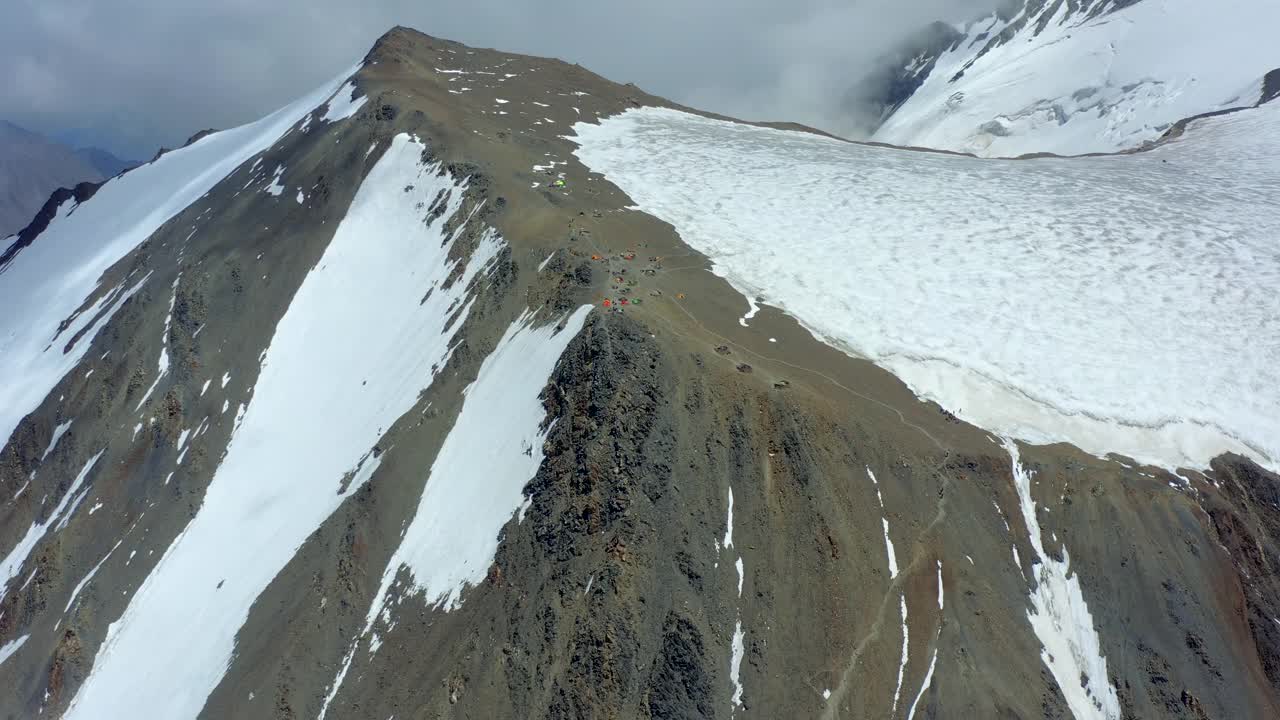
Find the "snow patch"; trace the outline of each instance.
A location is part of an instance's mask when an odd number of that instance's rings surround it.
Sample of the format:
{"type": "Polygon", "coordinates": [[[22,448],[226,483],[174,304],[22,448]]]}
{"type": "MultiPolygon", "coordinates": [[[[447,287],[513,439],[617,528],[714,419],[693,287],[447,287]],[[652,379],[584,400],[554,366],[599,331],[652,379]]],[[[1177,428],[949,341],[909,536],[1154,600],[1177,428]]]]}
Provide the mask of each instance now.
{"type": "Polygon", "coordinates": [[[321,117],[321,122],[333,122],[346,119],[355,114],[367,101],[367,96],[356,97],[357,89],[353,80],[349,80],[328,99],[326,113],[321,117]]]}
{"type": "Polygon", "coordinates": [[[0,647],[0,666],[17,652],[23,645],[29,637],[29,635],[23,635],[1,646],[0,647]]]}
{"type": "Polygon", "coordinates": [[[74,588],[64,608],[64,614],[70,611],[82,590],[93,578],[102,566],[110,557],[123,541],[121,540],[98,562],[74,588]]]}
{"type": "Polygon", "coordinates": [[[898,705],[908,660],[909,641],[908,612],[904,592],[900,597],[900,607],[902,638],[902,644],[900,665],[898,671],[897,682],[893,699],[892,711],[890,717],[896,717],[896,709],[898,705]]]}
{"type": "MultiPolygon", "coordinates": [[[[744,656],[744,641],[745,635],[741,620],[741,611],[739,607],[735,624],[735,628],[731,641],[731,654],[730,677],[731,683],[734,689],[731,699],[731,717],[742,704],[743,687],[740,678],[741,663],[744,656]]],[[[733,494],[731,486],[728,492],[727,526],[722,546],[726,550],[733,546],[732,532],[733,528],[733,494]]],[[[743,560],[740,554],[734,564],[737,576],[737,596],[740,604],[743,590],[745,573],[743,560]]]]}
{"type": "Polygon", "coordinates": [[[360,638],[367,636],[380,615],[390,618],[389,592],[403,568],[411,580],[401,594],[421,593],[429,604],[447,611],[458,608],[464,588],[482,583],[497,551],[501,530],[520,509],[525,485],[532,479],[543,460],[543,443],[549,431],[540,395],[565,347],[579,333],[592,307],[583,305],[567,318],[558,332],[554,323],[535,327],[533,314],[527,310],[508,328],[492,353],[483,362],[475,380],[465,391],[464,403],[431,468],[417,511],[384,571],[381,584],[368,611],[365,626],[345,657],[320,713],[322,719],[343,682],[360,638]]]}
{"type": "Polygon", "coordinates": [[[42,463],[56,447],[59,441],[68,430],[74,420],[69,420],[56,426],[53,431],[50,442],[42,454],[40,459],[42,463]]]}
{"type": "Polygon", "coordinates": [[[876,493],[882,517],[883,530],[887,554],[887,559],[890,576],[890,581],[898,575],[899,569],[896,560],[896,555],[894,546],[890,536],[890,527],[887,518],[884,504],[878,484],[873,472],[868,466],[865,470],[873,483],[876,493]]]}
{"type": "Polygon", "coordinates": [[[1005,439],[1004,446],[1011,459],[1013,475],[1022,513],[1036,557],[1033,562],[1036,585],[1030,596],[1031,606],[1027,614],[1032,628],[1042,644],[1041,658],[1054,677],[1076,719],[1118,720],[1121,716],[1117,692],[1108,679],[1106,658],[1102,655],[1099,637],[1081,590],[1079,578],[1070,571],[1070,557],[1065,544],[1061,548],[1062,561],[1056,561],[1044,551],[1035,504],[1030,494],[1031,476],[1021,463],[1017,444],[1005,439]]]}
{"type": "Polygon", "coordinates": [[[740,618],[736,623],[734,632],[731,641],[731,654],[730,677],[733,690],[731,701],[733,711],[742,706],[743,687],[740,678],[741,665],[745,655],[745,635],[740,618]]]}
{"type": "Polygon", "coordinates": [[[37,521],[33,523],[26,533],[0,564],[0,590],[7,590],[8,583],[18,574],[22,566],[36,546],[46,533],[50,525],[58,523],[57,527],[61,528],[84,497],[81,488],[87,476],[104,452],[100,451],[85,464],[70,484],[59,503],[43,522],[37,521]],[[70,511],[66,510],[70,504],[70,511]]]}
{"type": "Polygon", "coordinates": [[[754,297],[747,296],[747,299],[749,306],[748,312],[739,319],[739,324],[743,327],[749,327],[749,321],[758,313],[760,308],[757,301],[754,297]]]}
{"type": "Polygon", "coordinates": [[[885,538],[889,571],[891,580],[897,576],[899,571],[896,561],[895,549],[889,534],[889,523],[887,518],[882,517],[883,530],[885,538]]]}
{"type": "Polygon", "coordinates": [[[458,607],[463,588],[483,581],[499,543],[499,531],[509,521],[523,500],[523,489],[543,461],[542,445],[549,428],[544,427],[545,412],[539,396],[562,352],[582,328],[591,308],[583,305],[565,320],[564,328],[557,333],[554,325],[532,326],[533,314],[526,312],[508,330],[482,365],[475,382],[468,388],[462,410],[434,462],[419,507],[385,573],[381,596],[403,565],[413,575],[415,586],[432,603],[450,609],[458,607]]]}
{"type": "Polygon", "coordinates": [[[728,493],[728,505],[726,525],[726,529],[722,545],[726,549],[733,546],[732,534],[733,530],[733,492],[730,486],[728,493]]]}
{"type": "Polygon", "coordinates": [[[920,689],[907,714],[907,720],[912,720],[919,704],[924,695],[931,685],[936,665],[938,650],[938,645],[940,641],[942,614],[944,607],[944,593],[941,561],[937,561],[937,570],[938,601],[939,615],[939,625],[938,638],[935,642],[933,653],[920,689]]]}
{"type": "Polygon", "coordinates": [[[278,197],[282,195],[285,189],[284,185],[280,182],[284,169],[284,165],[278,165],[274,171],[271,184],[264,191],[274,197],[278,197]]]}

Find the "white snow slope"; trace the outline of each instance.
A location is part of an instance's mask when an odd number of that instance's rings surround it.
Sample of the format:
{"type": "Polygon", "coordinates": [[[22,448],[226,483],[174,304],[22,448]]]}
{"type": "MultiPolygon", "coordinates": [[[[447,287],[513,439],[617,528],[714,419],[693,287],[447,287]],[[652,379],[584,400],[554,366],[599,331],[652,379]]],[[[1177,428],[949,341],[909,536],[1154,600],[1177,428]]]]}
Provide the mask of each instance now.
{"type": "Polygon", "coordinates": [[[1038,443],[1067,441],[1096,454],[1115,452],[1162,466],[1202,466],[1223,450],[1242,452],[1275,469],[1280,453],[1280,252],[1274,240],[1280,236],[1280,105],[1273,104],[1193,123],[1184,137],[1146,153],[1102,157],[1000,161],[864,146],[803,133],[741,125],[658,108],[633,109],[598,124],[577,123],[578,158],[619,186],[641,209],[667,221],[745,296],[759,297],[795,316],[820,338],[892,370],[919,394],[996,433],[1038,443]]]}
{"type": "Polygon", "coordinates": [[[1280,22],[1280,4],[1272,0],[1143,0],[1127,7],[1087,18],[1093,8],[1111,4],[1111,0],[1085,0],[1074,14],[1067,3],[1046,2],[1027,19],[1025,7],[1007,23],[994,16],[961,29],[969,34],[956,49],[945,52],[923,84],[872,136],[877,141],[1007,157],[1040,151],[1066,155],[1132,148],[1159,137],[1168,126],[1180,119],[1226,107],[1255,105],[1264,73],[1280,66],[1280,43],[1275,42],[1274,29],[1280,22]],[[1029,19],[1014,36],[974,60],[989,41],[1010,25],[1029,19]],[[1049,20],[1043,32],[1035,32],[1040,20],[1049,20]],[[953,82],[951,78],[963,69],[963,77],[953,82]]]}
{"type": "Polygon", "coordinates": [[[304,280],[276,328],[249,405],[210,484],[198,514],[165,553],[100,646],[91,673],[71,703],[66,718],[140,717],[195,718],[229,665],[238,633],[254,601],[323,521],[373,474],[381,459],[371,452],[384,430],[412,408],[450,354],[450,343],[470,307],[466,287],[493,260],[503,243],[492,230],[473,254],[458,282],[443,287],[455,264],[447,259],[458,234],[442,235],[446,222],[461,209],[463,188],[420,161],[424,145],[401,134],[367,175],[321,259],[304,280]],[[429,229],[423,221],[438,193],[447,193],[446,211],[429,229]],[[450,315],[462,315],[446,330],[450,315]]]}
{"type": "Polygon", "coordinates": [[[19,312],[0,313],[0,377],[23,381],[0,383],[0,444],[7,442],[21,418],[36,409],[62,377],[79,363],[97,332],[139,287],[144,278],[126,290],[120,286],[105,293],[59,335],[58,324],[76,314],[97,292],[101,274],[148,238],[165,222],[190,205],[249,158],[270,147],[298,121],[320,105],[355,71],[354,67],[302,99],[254,123],[209,135],[189,146],[166,153],[157,160],[110,180],[82,205],[65,202],[50,225],[0,273],[0,307],[23,309],[19,312]],[[90,328],[69,351],[62,348],[82,328],[90,328]]]}
{"type": "Polygon", "coordinates": [[[415,513],[385,569],[376,595],[369,608],[363,630],[345,656],[318,717],[324,718],[348,671],[360,639],[367,636],[381,614],[390,625],[389,593],[402,568],[408,571],[411,585],[402,589],[400,598],[421,592],[428,603],[449,610],[459,607],[464,588],[482,583],[492,565],[503,526],[516,514],[523,519],[524,486],[533,478],[543,460],[543,444],[550,427],[544,427],[546,412],[539,397],[564,349],[583,327],[592,306],[583,306],[566,318],[563,329],[556,331],[556,322],[535,327],[532,312],[523,313],[509,328],[482,365],[474,382],[466,389],[464,403],[431,468],[427,484],[415,513]]]}
{"type": "Polygon", "coordinates": [[[516,320],[481,366],[475,382],[467,388],[463,408],[434,461],[420,505],[385,573],[379,595],[384,596],[402,566],[413,575],[416,590],[422,592],[429,602],[450,609],[460,606],[462,589],[483,582],[498,548],[499,531],[522,506],[524,488],[542,463],[546,412],[539,397],[564,349],[581,329],[592,307],[583,305],[566,319],[565,328],[557,333],[555,323],[534,327],[531,312],[516,320]]]}

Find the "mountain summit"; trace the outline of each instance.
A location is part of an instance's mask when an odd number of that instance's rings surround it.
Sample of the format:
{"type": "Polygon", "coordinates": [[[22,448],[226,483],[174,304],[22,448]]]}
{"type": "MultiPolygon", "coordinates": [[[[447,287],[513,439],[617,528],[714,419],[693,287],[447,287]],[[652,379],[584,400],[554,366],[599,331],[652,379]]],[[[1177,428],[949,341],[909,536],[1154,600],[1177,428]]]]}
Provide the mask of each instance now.
{"type": "Polygon", "coordinates": [[[1280,126],[1275,102],[1189,122],[1150,151],[1106,157],[1001,161],[850,143],[799,128],[759,126],[690,110],[560,61],[477,49],[396,27],[355,67],[252,125],[206,134],[108,182],[54,195],[37,221],[0,243],[0,438],[0,716],[90,718],[656,718],[895,717],[1225,718],[1280,716],[1280,506],[1276,501],[1277,301],[1275,158],[1280,126]]]}

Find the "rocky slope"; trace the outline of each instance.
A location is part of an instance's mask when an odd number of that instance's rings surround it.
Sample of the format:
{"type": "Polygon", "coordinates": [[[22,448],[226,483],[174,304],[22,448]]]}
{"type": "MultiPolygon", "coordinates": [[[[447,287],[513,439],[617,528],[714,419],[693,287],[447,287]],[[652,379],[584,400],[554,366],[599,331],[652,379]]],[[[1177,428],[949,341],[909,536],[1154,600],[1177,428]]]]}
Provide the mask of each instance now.
{"type": "Polygon", "coordinates": [[[358,69],[253,126],[212,134],[101,187],[61,199],[0,265],[0,301],[30,312],[4,319],[0,545],[0,717],[534,717],[538,718],[1007,717],[1263,718],[1280,714],[1276,475],[1230,454],[1184,477],[1059,445],[1031,446],[1000,439],[917,397],[889,372],[830,347],[772,306],[740,322],[747,301],[676,233],[575,156],[574,125],[668,102],[561,62],[481,50],[396,28],[381,39],[358,69]]]}

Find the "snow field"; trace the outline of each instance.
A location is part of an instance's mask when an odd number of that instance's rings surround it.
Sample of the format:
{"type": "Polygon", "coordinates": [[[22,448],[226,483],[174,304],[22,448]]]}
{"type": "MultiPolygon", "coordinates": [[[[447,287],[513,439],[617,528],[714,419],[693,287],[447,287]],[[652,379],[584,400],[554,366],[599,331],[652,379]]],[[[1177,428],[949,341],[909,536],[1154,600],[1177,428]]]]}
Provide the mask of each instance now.
{"type": "Polygon", "coordinates": [[[1280,107],[1267,106],[1195,123],[1185,136],[1148,153],[1108,157],[998,161],[863,146],[803,133],[741,125],[659,108],[633,109],[598,124],[577,123],[578,158],[627,192],[640,209],[672,224],[689,245],[713,259],[713,269],[749,298],[758,298],[788,312],[821,339],[892,370],[919,395],[994,433],[1040,443],[1067,441],[1095,454],[1120,453],[1157,466],[1202,468],[1221,451],[1241,452],[1275,469],[1280,450],[1280,297],[1271,288],[1280,287],[1280,208],[1273,189],[1280,186],[1280,107]]]}

